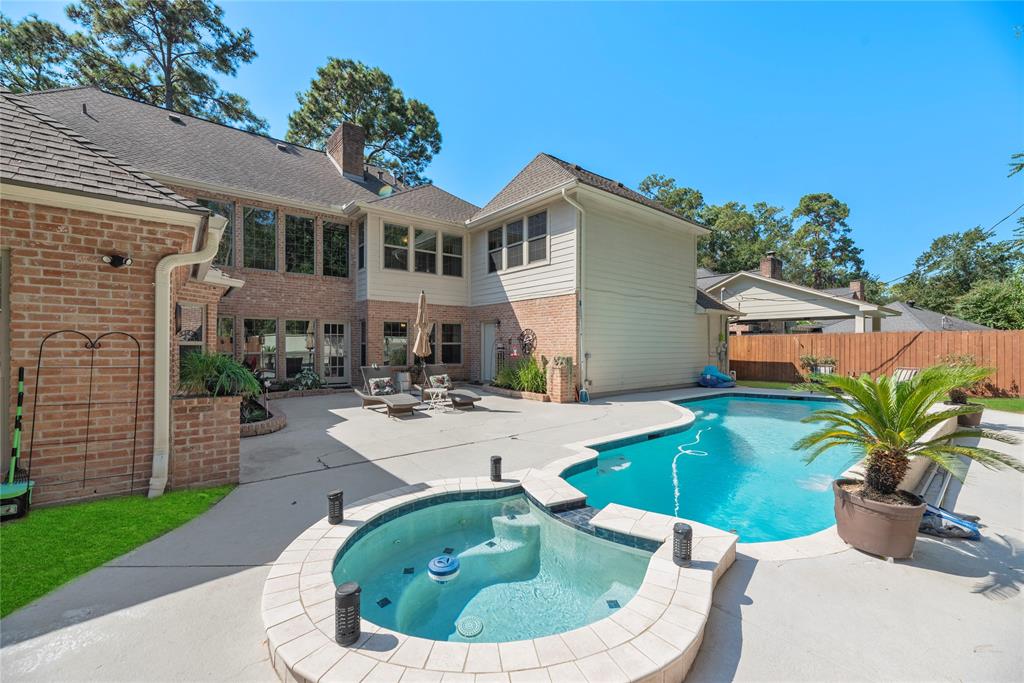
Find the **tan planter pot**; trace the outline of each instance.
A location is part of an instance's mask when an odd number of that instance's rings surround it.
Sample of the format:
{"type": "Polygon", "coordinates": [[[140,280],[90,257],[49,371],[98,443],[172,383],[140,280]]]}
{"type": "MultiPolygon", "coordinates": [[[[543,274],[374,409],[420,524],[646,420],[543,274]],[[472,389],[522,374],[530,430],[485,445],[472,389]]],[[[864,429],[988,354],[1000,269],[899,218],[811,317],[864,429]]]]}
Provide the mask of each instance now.
{"type": "MultiPolygon", "coordinates": [[[[966,427],[979,427],[982,421],[983,409],[976,413],[964,415],[959,415],[957,418],[958,425],[966,427]]],[[[969,404],[972,405],[980,405],[978,404],[969,404]]]]}
{"type": "Polygon", "coordinates": [[[843,541],[860,550],[879,556],[900,559],[911,557],[920,523],[925,509],[925,502],[918,497],[919,504],[914,506],[894,505],[865,499],[858,495],[851,494],[841,488],[840,484],[856,482],[850,479],[840,479],[833,482],[837,531],[843,541]]]}

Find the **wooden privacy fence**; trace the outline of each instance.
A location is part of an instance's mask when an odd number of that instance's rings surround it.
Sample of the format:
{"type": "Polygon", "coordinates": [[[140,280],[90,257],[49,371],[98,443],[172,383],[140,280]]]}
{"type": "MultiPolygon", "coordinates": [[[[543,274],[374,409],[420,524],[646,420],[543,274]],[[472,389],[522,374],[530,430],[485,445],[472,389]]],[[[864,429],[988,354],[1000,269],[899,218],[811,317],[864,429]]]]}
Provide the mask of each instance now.
{"type": "Polygon", "coordinates": [[[800,355],[833,356],[837,361],[836,372],[848,375],[870,374],[874,376],[889,374],[897,367],[926,367],[939,363],[942,356],[968,354],[974,356],[978,364],[995,367],[996,371],[988,380],[984,393],[1000,396],[1020,396],[1024,377],[1022,370],[1024,331],[992,331],[968,331],[763,335],[742,335],[729,337],[730,366],[740,380],[785,381],[800,381],[801,371],[799,359],[800,355]]]}

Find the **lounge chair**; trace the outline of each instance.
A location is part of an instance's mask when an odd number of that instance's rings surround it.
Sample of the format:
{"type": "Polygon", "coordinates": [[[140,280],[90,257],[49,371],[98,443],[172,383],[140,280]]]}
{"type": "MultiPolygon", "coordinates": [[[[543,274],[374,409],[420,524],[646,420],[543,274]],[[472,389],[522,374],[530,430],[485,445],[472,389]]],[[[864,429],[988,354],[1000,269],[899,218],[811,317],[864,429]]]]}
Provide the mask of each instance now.
{"type": "Polygon", "coordinates": [[[892,374],[891,378],[894,383],[901,383],[912,379],[921,370],[918,368],[896,368],[892,374]]]}
{"type": "Polygon", "coordinates": [[[412,414],[416,406],[420,405],[420,400],[407,393],[375,394],[371,391],[371,379],[391,378],[392,374],[389,367],[376,368],[364,365],[361,369],[364,385],[362,390],[354,387],[354,391],[361,399],[363,408],[384,405],[388,416],[394,416],[402,414],[412,414]]]}
{"type": "Polygon", "coordinates": [[[445,386],[432,386],[431,378],[450,374],[444,364],[427,364],[424,368],[422,384],[415,385],[423,401],[434,405],[445,400],[451,401],[452,407],[460,409],[474,408],[476,402],[480,401],[482,397],[467,389],[455,389],[450,382],[445,386]]]}
{"type": "Polygon", "coordinates": [[[723,373],[715,366],[711,365],[707,365],[702,371],[698,380],[699,386],[710,388],[728,388],[735,387],[735,380],[730,376],[723,373]]]}

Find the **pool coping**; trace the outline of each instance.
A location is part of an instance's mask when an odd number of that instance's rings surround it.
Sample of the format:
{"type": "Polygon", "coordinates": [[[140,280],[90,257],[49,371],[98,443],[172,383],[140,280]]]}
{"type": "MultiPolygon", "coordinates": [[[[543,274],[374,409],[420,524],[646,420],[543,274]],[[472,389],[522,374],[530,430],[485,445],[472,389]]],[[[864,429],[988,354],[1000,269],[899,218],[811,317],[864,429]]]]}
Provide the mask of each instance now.
{"type": "MultiPolygon", "coordinates": [[[[333,565],[338,554],[356,531],[408,503],[423,503],[456,492],[483,497],[497,492],[523,490],[532,501],[550,509],[543,499],[559,501],[568,494],[565,481],[537,468],[508,474],[497,483],[486,477],[441,479],[399,488],[364,499],[345,509],[343,524],[330,525],[326,517],[313,524],[284,550],[270,570],[264,586],[261,609],[272,663],[282,681],[325,683],[332,681],[409,680],[438,681],[451,678],[479,683],[514,680],[547,681],[682,681],[697,655],[710,612],[713,586],[736,558],[736,535],[703,524],[623,507],[627,513],[647,521],[629,532],[637,537],[660,541],[635,596],[610,616],[571,631],[535,639],[497,643],[461,643],[423,639],[382,628],[363,616],[361,637],[351,648],[335,644],[333,565]],[[678,568],[672,561],[671,523],[686,521],[694,527],[692,565],[678,568]]],[[[599,520],[604,510],[592,519],[593,526],[610,534],[622,533],[613,515],[599,520]]]]}

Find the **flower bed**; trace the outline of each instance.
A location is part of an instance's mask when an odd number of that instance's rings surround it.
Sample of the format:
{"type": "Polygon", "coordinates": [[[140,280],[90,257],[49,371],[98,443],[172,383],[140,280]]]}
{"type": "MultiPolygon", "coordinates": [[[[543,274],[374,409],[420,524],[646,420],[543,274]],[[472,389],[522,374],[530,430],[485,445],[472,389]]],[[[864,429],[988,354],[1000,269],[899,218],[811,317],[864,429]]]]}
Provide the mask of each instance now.
{"type": "Polygon", "coordinates": [[[539,393],[513,390],[496,386],[492,384],[485,385],[487,390],[496,394],[512,398],[520,398],[543,402],[550,402],[550,397],[545,393],[539,393]]]}

